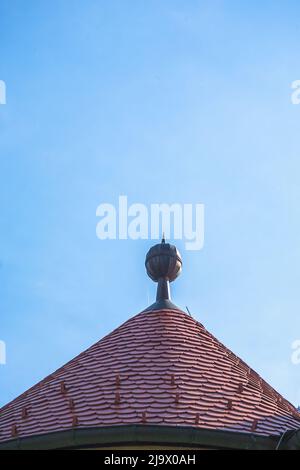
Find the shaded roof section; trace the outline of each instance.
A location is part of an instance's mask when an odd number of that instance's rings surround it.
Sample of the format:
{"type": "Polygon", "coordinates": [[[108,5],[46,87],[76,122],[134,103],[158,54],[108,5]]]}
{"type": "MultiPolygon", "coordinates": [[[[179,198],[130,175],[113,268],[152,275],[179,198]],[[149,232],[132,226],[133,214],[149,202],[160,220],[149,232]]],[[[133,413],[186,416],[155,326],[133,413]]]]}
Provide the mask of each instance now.
{"type": "Polygon", "coordinates": [[[143,312],[130,319],[114,331],[0,410],[0,442],[8,440],[76,428],[139,424],[145,425],[184,426],[217,430],[229,430],[264,435],[278,435],[288,429],[300,428],[300,413],[246,364],[223,345],[198,322],[187,314],[178,310],[165,309],[143,312]]]}

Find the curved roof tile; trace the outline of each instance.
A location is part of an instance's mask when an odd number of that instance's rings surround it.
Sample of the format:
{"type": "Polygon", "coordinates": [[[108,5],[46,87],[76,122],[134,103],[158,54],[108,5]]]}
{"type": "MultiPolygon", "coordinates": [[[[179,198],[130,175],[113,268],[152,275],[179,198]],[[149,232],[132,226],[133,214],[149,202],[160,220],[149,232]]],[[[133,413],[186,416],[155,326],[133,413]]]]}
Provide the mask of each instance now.
{"type": "Polygon", "coordinates": [[[113,426],[119,424],[140,424],[181,425],[201,428],[236,431],[264,435],[277,435],[288,429],[300,428],[300,413],[246,364],[223,345],[198,322],[182,311],[169,309],[142,312],[130,319],[111,333],[24,393],[0,410],[0,442],[77,427],[113,426]]]}

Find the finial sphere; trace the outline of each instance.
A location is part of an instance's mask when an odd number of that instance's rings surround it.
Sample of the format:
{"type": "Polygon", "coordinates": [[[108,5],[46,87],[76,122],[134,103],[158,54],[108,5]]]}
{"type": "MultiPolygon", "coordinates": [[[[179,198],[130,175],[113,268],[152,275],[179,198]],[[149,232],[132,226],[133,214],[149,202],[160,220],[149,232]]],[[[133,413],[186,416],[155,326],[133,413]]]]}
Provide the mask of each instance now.
{"type": "Polygon", "coordinates": [[[161,243],[154,246],[149,250],[146,256],[145,266],[146,266],[147,273],[152,280],[156,282],[160,279],[165,279],[171,282],[175,280],[179,275],[181,271],[182,265],[182,261],[181,256],[179,252],[175,246],[165,242],[164,238],[161,243]]]}

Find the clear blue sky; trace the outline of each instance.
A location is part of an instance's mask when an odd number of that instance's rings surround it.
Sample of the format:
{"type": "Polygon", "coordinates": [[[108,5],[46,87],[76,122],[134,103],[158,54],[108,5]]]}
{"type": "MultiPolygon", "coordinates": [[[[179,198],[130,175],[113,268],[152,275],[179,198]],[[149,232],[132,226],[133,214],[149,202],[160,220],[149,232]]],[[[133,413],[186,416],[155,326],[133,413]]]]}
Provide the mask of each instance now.
{"type": "Polygon", "coordinates": [[[96,208],[102,202],[116,203],[120,194],[128,195],[129,203],[204,203],[206,210],[205,246],[201,252],[185,251],[183,243],[177,243],[184,261],[183,274],[172,287],[174,302],[183,307],[187,305],[195,317],[293,403],[300,404],[300,367],[291,363],[291,342],[300,338],[300,183],[299,135],[300,106],[291,105],[291,82],[300,78],[299,61],[300,8],[299,1],[220,1],[56,0],[2,0],[0,4],[0,79],[7,83],[7,104],[0,106],[0,261],[0,339],[7,343],[7,366],[0,366],[0,405],[15,397],[145,307],[155,297],[155,286],[145,274],[144,257],[152,241],[101,241],[96,238],[96,208]]]}

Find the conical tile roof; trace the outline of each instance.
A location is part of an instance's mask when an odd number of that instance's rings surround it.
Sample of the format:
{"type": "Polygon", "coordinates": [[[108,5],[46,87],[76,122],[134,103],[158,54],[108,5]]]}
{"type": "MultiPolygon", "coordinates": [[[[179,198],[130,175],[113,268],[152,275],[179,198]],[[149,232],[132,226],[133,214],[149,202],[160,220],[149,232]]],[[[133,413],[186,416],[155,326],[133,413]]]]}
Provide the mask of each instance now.
{"type": "Polygon", "coordinates": [[[0,410],[0,442],[8,440],[77,428],[102,427],[134,424],[168,426],[184,426],[208,429],[236,431],[261,435],[278,435],[288,429],[300,428],[300,413],[244,362],[223,345],[198,322],[186,313],[176,309],[162,309],[142,312],[130,319],[114,331],[0,410]]]}

